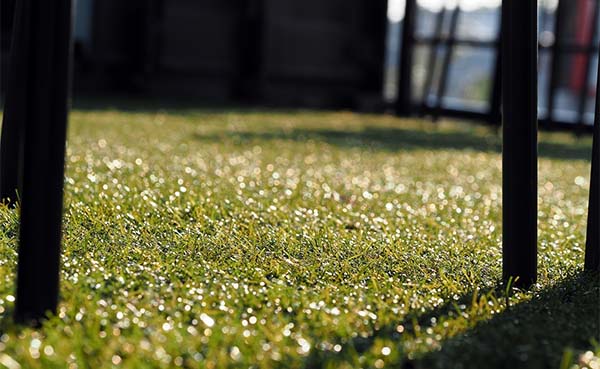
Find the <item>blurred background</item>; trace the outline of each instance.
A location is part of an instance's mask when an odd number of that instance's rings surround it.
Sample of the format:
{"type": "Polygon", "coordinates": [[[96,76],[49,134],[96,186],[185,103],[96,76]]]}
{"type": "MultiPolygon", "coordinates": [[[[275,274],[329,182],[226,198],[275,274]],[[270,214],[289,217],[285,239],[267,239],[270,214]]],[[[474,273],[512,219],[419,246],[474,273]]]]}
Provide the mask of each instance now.
{"type": "MultiPolygon", "coordinates": [[[[255,104],[295,107],[340,108],[379,112],[393,108],[398,95],[400,55],[409,47],[412,51],[410,70],[410,113],[417,115],[444,115],[478,119],[498,124],[498,97],[499,85],[498,50],[501,0],[416,0],[414,29],[404,29],[407,0],[76,0],[74,89],[76,96],[111,96],[115,94],[190,100],[202,105],[219,104],[255,104]],[[411,37],[402,37],[405,30],[411,37]]],[[[593,119],[597,72],[599,33],[599,0],[539,0],[539,113],[542,126],[568,128],[590,126],[593,119]]],[[[1,0],[1,44],[2,76],[6,73],[15,0],[1,0]]]]}

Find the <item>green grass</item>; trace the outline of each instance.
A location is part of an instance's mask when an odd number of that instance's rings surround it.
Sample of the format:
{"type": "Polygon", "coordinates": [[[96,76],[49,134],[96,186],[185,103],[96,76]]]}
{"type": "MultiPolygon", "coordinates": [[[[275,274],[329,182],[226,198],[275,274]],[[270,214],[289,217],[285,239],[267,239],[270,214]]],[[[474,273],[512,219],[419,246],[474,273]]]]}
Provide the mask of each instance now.
{"type": "Polygon", "coordinates": [[[589,177],[590,140],[559,134],[543,134],[540,147],[539,254],[539,283],[530,291],[515,291],[508,297],[501,285],[501,173],[500,138],[487,128],[448,122],[435,126],[424,122],[343,112],[211,110],[144,111],[143,106],[127,111],[83,109],[73,111],[68,142],[60,312],[38,329],[18,327],[12,321],[19,212],[0,206],[0,367],[20,368],[229,368],[569,368],[575,364],[599,365],[599,359],[586,351],[600,352],[600,293],[598,276],[582,274],[589,177]]]}

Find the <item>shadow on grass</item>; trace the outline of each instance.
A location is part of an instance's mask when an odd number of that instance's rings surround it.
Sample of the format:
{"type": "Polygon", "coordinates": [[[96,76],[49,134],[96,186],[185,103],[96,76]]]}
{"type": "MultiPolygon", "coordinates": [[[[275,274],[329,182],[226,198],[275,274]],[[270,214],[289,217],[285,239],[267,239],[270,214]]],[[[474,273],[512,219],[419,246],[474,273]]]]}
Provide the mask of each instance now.
{"type": "Polygon", "coordinates": [[[457,363],[454,368],[486,367],[490,363],[494,363],[496,368],[558,368],[565,349],[572,348],[579,350],[591,349],[591,340],[600,341],[600,279],[598,274],[581,274],[567,279],[535,296],[532,300],[513,306],[489,320],[479,324],[473,328],[444,342],[440,351],[431,352],[420,359],[420,367],[433,368],[445,367],[445,363],[457,363]]]}
{"type": "Polygon", "coordinates": [[[466,294],[458,300],[420,314],[412,314],[394,326],[383,327],[367,338],[356,338],[344,344],[341,352],[337,354],[326,351],[314,350],[306,363],[308,368],[335,367],[345,361],[349,356],[361,354],[372,348],[377,339],[385,339],[394,341],[400,354],[395,362],[387,363],[385,367],[423,369],[446,368],[507,368],[514,369],[559,368],[565,349],[586,350],[592,349],[592,339],[600,343],[600,274],[582,273],[576,276],[568,278],[554,286],[542,291],[530,300],[510,307],[488,320],[482,321],[454,336],[441,342],[441,349],[430,348],[430,352],[408,359],[402,344],[406,334],[414,339],[415,326],[419,325],[421,333],[430,327],[432,318],[436,318],[438,322],[457,316],[463,312],[457,307],[461,304],[470,304],[473,300],[473,294],[466,294]],[[396,330],[398,324],[404,325],[405,329],[401,336],[396,330]]]}
{"type": "MultiPolygon", "coordinates": [[[[198,140],[216,140],[228,137],[241,141],[258,140],[291,140],[301,142],[313,139],[323,141],[337,146],[350,147],[363,146],[392,151],[419,149],[438,149],[467,150],[501,153],[501,139],[490,130],[490,134],[485,136],[466,131],[447,132],[431,130],[419,130],[396,127],[370,127],[362,130],[308,129],[282,130],[278,129],[268,132],[253,131],[224,133],[215,135],[195,135],[198,140]]],[[[93,111],[110,109],[134,113],[149,113],[163,111],[176,114],[185,114],[199,111],[210,114],[232,113],[245,114],[261,113],[298,114],[298,109],[271,108],[267,106],[247,105],[207,102],[203,104],[201,99],[190,98],[186,99],[173,99],[123,96],[121,97],[111,95],[103,97],[79,97],[74,102],[74,109],[84,111],[93,111]]],[[[591,145],[584,142],[568,143],[542,141],[539,145],[539,153],[541,157],[569,160],[591,160],[591,145]]]]}
{"type": "MultiPolygon", "coordinates": [[[[343,147],[368,147],[374,149],[393,151],[405,151],[419,149],[444,150],[471,150],[481,152],[501,153],[501,140],[497,135],[491,134],[485,136],[468,132],[457,131],[447,132],[388,127],[369,127],[362,130],[303,129],[283,130],[275,130],[268,132],[253,132],[247,131],[205,135],[196,133],[195,139],[210,141],[228,138],[241,143],[250,141],[275,140],[289,140],[299,142],[303,142],[311,140],[322,141],[332,145],[343,147]]],[[[548,158],[568,160],[591,160],[591,145],[554,142],[543,142],[539,143],[539,156],[548,158]]]]}

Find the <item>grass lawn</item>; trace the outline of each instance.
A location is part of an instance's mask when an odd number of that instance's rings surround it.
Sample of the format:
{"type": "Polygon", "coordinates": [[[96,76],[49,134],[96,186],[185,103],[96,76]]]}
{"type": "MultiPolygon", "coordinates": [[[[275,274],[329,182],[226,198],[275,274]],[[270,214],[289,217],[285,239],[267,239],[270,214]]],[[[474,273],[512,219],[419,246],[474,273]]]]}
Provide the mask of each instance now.
{"type": "Polygon", "coordinates": [[[438,124],[345,112],[218,110],[117,110],[82,108],[72,112],[67,158],[61,297],[59,313],[38,329],[16,327],[12,317],[19,212],[0,206],[0,367],[13,368],[330,368],[567,368],[589,362],[592,369],[600,366],[600,342],[600,289],[598,276],[582,274],[592,140],[564,134],[543,134],[540,147],[539,214],[539,282],[532,291],[513,291],[510,298],[498,282],[501,271],[501,173],[500,138],[488,128],[449,122],[438,124]]]}

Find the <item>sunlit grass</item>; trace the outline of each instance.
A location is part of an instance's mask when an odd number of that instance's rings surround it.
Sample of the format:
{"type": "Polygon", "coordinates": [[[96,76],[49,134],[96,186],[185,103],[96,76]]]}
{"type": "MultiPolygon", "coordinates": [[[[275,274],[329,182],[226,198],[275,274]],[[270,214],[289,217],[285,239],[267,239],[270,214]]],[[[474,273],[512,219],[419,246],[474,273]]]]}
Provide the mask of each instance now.
{"type": "Polygon", "coordinates": [[[539,253],[539,283],[531,292],[519,291],[509,299],[498,282],[501,271],[501,171],[500,140],[493,129],[447,122],[436,126],[424,122],[349,113],[181,110],[141,111],[81,110],[73,112],[68,145],[61,303],[58,314],[39,329],[15,327],[12,318],[18,223],[17,211],[0,207],[3,225],[0,235],[0,366],[28,368],[102,368],[233,367],[416,368],[504,367],[551,368],[587,360],[584,352],[599,349],[599,277],[582,275],[589,175],[590,141],[562,134],[544,134],[540,148],[539,253]]]}

